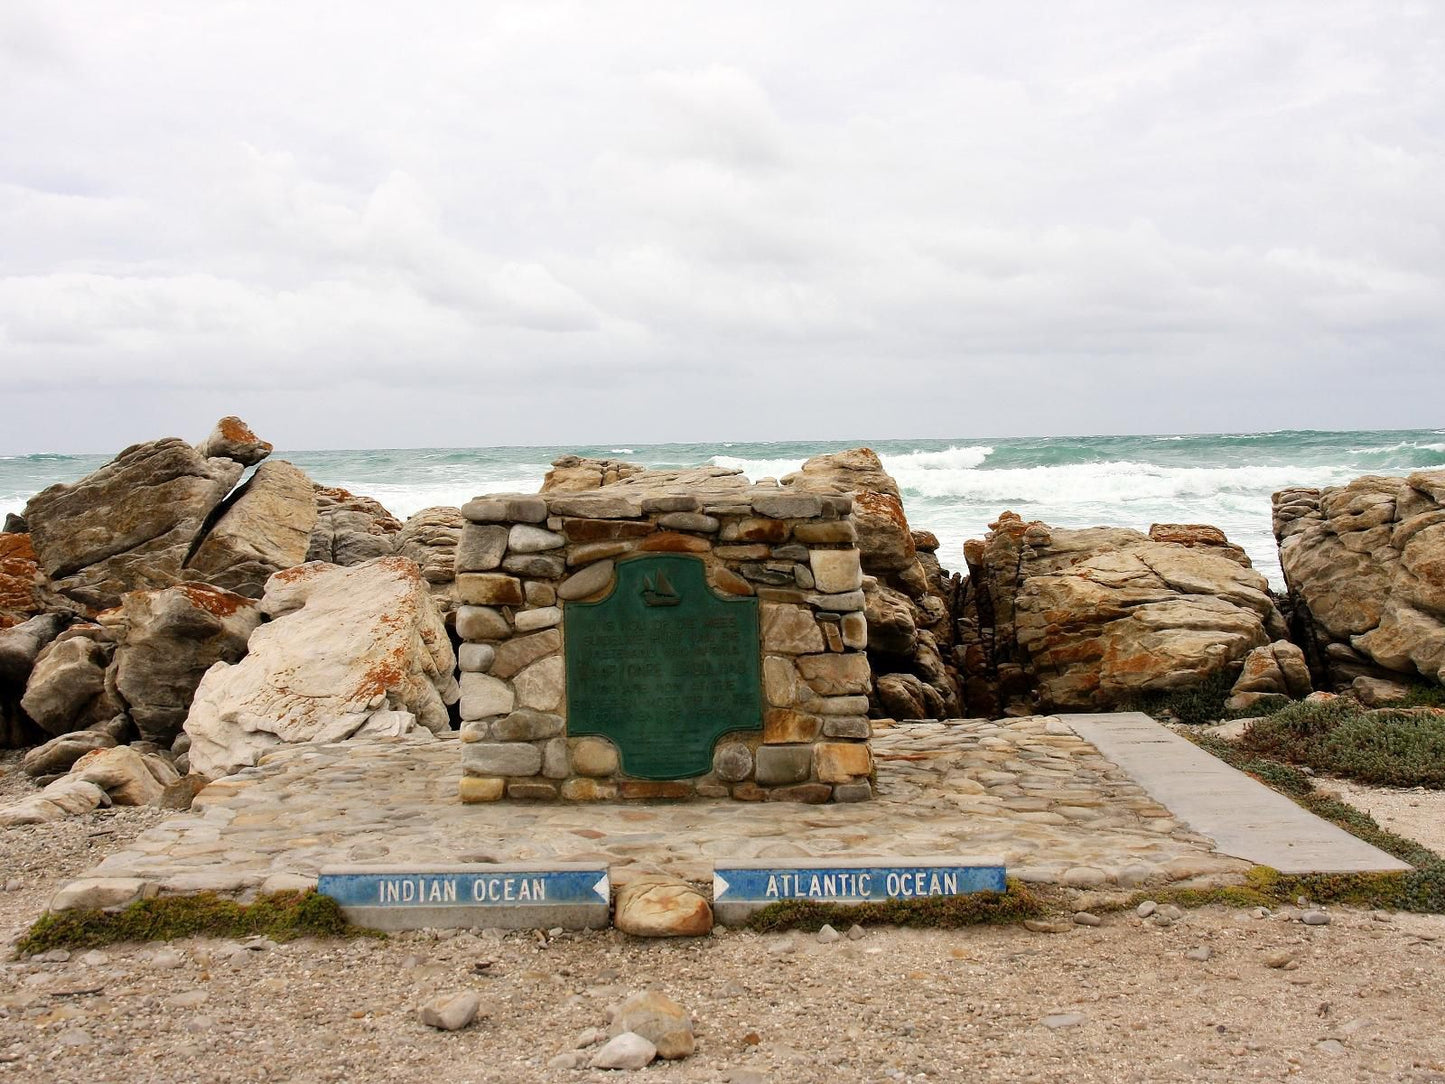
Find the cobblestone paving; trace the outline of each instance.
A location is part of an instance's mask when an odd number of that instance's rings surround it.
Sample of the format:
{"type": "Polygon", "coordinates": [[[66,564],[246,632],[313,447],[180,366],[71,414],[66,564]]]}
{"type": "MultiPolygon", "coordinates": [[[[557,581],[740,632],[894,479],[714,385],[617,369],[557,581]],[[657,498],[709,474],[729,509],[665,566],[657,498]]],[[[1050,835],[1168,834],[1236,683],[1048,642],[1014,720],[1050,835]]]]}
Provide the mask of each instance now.
{"type": "Polygon", "coordinates": [[[1003,855],[1012,876],[1079,887],[1131,886],[1240,872],[1247,863],[1212,852],[1210,840],[1192,833],[1058,718],[1038,717],[1014,720],[959,720],[886,726],[874,734],[879,796],[870,803],[816,806],[777,802],[693,801],[684,803],[460,804],[456,798],[461,759],[454,741],[417,744],[397,740],[296,747],[267,756],[263,764],[210,785],[191,810],[141,834],[127,850],[109,856],[83,879],[136,879],[162,894],[212,890],[241,897],[300,884],[327,864],[351,862],[459,863],[464,862],[594,861],[609,865],[618,884],[642,873],[665,872],[698,881],[709,880],[714,859],[844,856],[1003,855]]]}

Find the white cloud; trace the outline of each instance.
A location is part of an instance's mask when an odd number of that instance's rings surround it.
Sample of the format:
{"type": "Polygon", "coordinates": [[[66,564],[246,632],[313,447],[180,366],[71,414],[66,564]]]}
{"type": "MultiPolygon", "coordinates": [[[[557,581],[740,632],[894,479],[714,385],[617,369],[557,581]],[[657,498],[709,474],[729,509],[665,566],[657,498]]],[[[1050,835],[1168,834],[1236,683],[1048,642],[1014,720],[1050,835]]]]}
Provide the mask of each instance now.
{"type": "Polygon", "coordinates": [[[461,3],[416,8],[357,1],[342,17],[279,1],[237,7],[77,0],[64,6],[11,3],[0,26],[0,391],[11,403],[0,451],[115,446],[185,409],[209,416],[245,407],[253,424],[283,446],[582,441],[595,438],[804,437],[1431,424],[1445,384],[1438,361],[1445,338],[1444,66],[1437,52],[1445,17],[1435,6],[1381,9],[1365,0],[1247,7],[1110,2],[1081,8],[839,4],[461,3]],[[39,402],[65,401],[74,425],[58,434],[39,402]]]}

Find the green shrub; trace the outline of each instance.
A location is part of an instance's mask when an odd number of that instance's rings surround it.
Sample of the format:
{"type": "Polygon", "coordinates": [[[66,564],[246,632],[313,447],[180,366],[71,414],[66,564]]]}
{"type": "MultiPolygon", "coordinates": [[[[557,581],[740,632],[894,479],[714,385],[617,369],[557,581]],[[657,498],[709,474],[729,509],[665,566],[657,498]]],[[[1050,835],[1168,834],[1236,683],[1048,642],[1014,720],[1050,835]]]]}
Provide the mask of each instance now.
{"type": "Polygon", "coordinates": [[[1197,686],[1181,689],[1143,693],[1122,704],[1120,710],[1138,710],[1157,718],[1171,716],[1183,724],[1195,725],[1206,724],[1227,717],[1224,704],[1238,675],[1237,669],[1226,668],[1213,673],[1197,686]]]}
{"type": "Polygon", "coordinates": [[[1331,701],[1293,704],[1252,726],[1240,741],[1243,749],[1371,784],[1445,788],[1445,717],[1418,711],[1384,709],[1369,712],[1345,697],[1331,701]]]}

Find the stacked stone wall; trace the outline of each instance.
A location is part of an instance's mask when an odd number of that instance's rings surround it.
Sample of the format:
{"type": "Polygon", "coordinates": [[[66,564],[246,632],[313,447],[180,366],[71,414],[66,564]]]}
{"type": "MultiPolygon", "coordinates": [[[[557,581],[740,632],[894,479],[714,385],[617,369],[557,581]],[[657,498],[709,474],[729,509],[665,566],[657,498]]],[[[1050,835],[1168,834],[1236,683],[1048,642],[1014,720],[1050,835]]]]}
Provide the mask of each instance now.
{"type": "Polygon", "coordinates": [[[462,507],[466,520],[456,552],[463,764],[461,800],[599,800],[706,797],[747,800],[856,801],[872,797],[868,712],[870,681],[862,574],[849,496],[797,493],[767,486],[707,491],[644,491],[622,486],[602,490],[479,497],[462,507]],[[618,749],[604,736],[569,736],[567,729],[566,607],[608,597],[619,562],[648,554],[689,554],[703,562],[707,584],[720,595],[758,598],[762,693],[761,730],[726,733],[715,746],[711,771],[695,778],[671,780],[634,779],[622,772],[618,749]]]}

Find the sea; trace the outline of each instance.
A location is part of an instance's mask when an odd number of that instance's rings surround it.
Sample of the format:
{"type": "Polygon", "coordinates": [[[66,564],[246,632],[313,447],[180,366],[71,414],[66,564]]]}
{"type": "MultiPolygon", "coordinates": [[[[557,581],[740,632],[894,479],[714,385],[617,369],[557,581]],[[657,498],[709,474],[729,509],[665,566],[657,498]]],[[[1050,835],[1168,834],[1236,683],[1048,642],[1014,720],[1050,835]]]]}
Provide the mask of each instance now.
{"type": "MultiPolygon", "coordinates": [[[[1355,431],[1289,431],[1195,435],[986,438],[509,447],[276,451],[319,482],[374,497],[401,519],[434,505],[458,505],[484,492],[536,492],[552,460],[566,454],[619,459],[655,468],[712,464],[739,469],[751,479],[781,478],[812,456],[864,445],[874,449],[900,486],[911,526],[933,532],[942,541],[938,556],[945,568],[962,572],[964,541],[985,535],[990,523],[1006,510],[1059,527],[1118,526],[1147,531],[1152,523],[1204,523],[1219,527],[1244,550],[1277,589],[1283,586],[1270,524],[1270,494],[1285,487],[1338,485],[1362,474],[1400,475],[1445,465],[1445,429],[1355,431]]],[[[74,481],[108,461],[105,455],[38,454],[0,458],[0,513],[22,511],[30,495],[53,483],[74,481]]]]}

